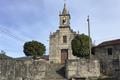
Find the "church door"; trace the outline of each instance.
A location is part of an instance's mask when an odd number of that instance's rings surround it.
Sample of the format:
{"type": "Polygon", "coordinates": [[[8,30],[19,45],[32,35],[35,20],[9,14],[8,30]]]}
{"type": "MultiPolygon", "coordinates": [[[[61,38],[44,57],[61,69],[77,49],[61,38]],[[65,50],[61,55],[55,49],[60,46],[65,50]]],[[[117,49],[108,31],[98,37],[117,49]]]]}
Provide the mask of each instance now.
{"type": "Polygon", "coordinates": [[[65,63],[65,62],[68,58],[68,49],[61,49],[61,63],[65,63]]]}

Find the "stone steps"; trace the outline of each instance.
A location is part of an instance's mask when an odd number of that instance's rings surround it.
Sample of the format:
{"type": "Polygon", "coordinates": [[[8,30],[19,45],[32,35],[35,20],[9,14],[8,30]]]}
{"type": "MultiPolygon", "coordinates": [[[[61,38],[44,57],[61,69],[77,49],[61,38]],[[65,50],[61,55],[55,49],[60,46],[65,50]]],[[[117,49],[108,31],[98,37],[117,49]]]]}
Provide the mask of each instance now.
{"type": "Polygon", "coordinates": [[[65,71],[64,65],[58,64],[51,64],[47,66],[47,68],[46,72],[47,70],[46,75],[46,79],[44,80],[65,80],[65,73],[64,69],[65,71]]]}

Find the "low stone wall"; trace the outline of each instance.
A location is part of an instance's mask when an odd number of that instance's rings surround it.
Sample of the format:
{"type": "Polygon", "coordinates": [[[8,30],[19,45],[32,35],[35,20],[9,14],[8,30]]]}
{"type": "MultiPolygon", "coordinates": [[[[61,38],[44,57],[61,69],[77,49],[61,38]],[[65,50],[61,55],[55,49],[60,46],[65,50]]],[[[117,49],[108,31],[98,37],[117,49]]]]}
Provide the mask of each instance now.
{"type": "Polygon", "coordinates": [[[46,66],[47,66],[45,62],[39,61],[28,60],[26,61],[12,60],[1,60],[0,63],[0,80],[44,80],[45,76],[46,66]]]}
{"type": "MultiPolygon", "coordinates": [[[[13,59],[4,59],[0,60],[0,80],[66,80],[67,77],[67,79],[76,78],[95,78],[100,76],[100,64],[98,60],[81,59],[77,60],[68,60],[65,65],[63,64],[56,64],[50,63],[44,60],[36,60],[28,59],[30,60],[25,60],[17,59],[19,60],[13,59]]],[[[117,77],[117,79],[110,78],[112,79],[110,80],[119,80],[119,77],[117,77]]],[[[118,73],[115,74],[119,75],[119,71],[118,73]]],[[[100,80],[105,80],[103,79],[97,79],[100,80]]]]}
{"type": "Polygon", "coordinates": [[[61,75],[64,73],[60,73],[64,71],[63,70],[62,68],[64,67],[64,65],[52,64],[47,63],[47,61],[41,60],[37,60],[37,61],[30,59],[32,60],[16,60],[12,59],[14,60],[0,60],[0,80],[64,80],[64,76],[61,75]]]}
{"type": "Polygon", "coordinates": [[[77,60],[68,60],[66,64],[66,75],[68,79],[71,79],[73,77],[81,77],[85,78],[92,77],[99,77],[100,75],[100,64],[98,60],[94,60],[84,59],[81,59],[77,60]]]}

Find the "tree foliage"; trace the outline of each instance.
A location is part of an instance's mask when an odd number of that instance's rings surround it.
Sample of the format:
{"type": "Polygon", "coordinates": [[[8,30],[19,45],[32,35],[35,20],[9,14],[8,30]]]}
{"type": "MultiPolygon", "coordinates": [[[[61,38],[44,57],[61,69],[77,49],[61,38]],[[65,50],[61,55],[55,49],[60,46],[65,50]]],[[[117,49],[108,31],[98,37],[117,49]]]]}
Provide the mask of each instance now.
{"type": "Polygon", "coordinates": [[[73,39],[71,43],[72,47],[73,55],[79,57],[86,57],[84,58],[89,57],[89,38],[90,40],[89,36],[88,36],[84,34],[79,35],[81,34],[77,34],[74,39],[73,39]]]}
{"type": "Polygon", "coordinates": [[[26,42],[24,45],[24,50],[23,50],[26,56],[35,56],[33,57],[38,56],[43,56],[41,55],[45,54],[46,49],[44,45],[45,44],[40,43],[42,42],[34,41],[28,41],[30,42],[26,42]]]}

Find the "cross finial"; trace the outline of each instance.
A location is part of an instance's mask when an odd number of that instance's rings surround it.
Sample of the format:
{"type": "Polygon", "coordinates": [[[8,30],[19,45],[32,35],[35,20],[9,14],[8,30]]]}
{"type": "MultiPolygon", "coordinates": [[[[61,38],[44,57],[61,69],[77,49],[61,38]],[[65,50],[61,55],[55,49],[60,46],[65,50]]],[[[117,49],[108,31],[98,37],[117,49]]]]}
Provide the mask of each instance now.
{"type": "Polygon", "coordinates": [[[64,0],[64,4],[66,5],[66,0],[64,0]]]}
{"type": "Polygon", "coordinates": [[[63,1],[66,2],[66,0],[63,1]]]}
{"type": "Polygon", "coordinates": [[[66,4],[66,0],[64,0],[64,4],[66,4]]]}

